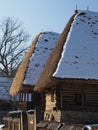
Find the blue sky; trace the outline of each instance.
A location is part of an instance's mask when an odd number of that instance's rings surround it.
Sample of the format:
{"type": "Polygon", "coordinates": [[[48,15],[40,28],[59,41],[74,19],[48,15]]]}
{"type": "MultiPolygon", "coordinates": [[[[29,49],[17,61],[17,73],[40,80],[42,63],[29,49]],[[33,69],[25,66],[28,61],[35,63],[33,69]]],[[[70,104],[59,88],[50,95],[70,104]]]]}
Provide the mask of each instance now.
{"type": "Polygon", "coordinates": [[[34,38],[39,32],[44,31],[52,31],[60,33],[62,32],[71,15],[73,14],[75,9],[76,9],[76,5],[79,10],[86,10],[87,8],[87,6],[89,6],[89,10],[96,11],[98,11],[98,0],[1,0],[0,3],[0,20],[1,20],[6,17],[13,17],[16,19],[17,19],[23,23],[24,23],[24,26],[23,26],[25,30],[26,31],[31,34],[31,38],[34,39],[34,38]]]}

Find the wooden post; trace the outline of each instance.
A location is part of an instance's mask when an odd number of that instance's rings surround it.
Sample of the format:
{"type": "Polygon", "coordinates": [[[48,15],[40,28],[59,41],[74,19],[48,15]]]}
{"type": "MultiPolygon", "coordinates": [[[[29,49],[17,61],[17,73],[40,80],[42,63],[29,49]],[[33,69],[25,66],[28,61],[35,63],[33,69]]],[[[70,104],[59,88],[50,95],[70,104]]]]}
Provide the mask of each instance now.
{"type": "Polygon", "coordinates": [[[24,111],[22,111],[21,114],[21,124],[20,124],[21,126],[21,130],[28,130],[27,115],[28,114],[24,111]]]}
{"type": "Polygon", "coordinates": [[[35,106],[34,117],[34,130],[36,130],[36,108],[35,106]]]}
{"type": "Polygon", "coordinates": [[[20,118],[14,118],[12,122],[12,130],[21,130],[20,127],[20,118]]]}

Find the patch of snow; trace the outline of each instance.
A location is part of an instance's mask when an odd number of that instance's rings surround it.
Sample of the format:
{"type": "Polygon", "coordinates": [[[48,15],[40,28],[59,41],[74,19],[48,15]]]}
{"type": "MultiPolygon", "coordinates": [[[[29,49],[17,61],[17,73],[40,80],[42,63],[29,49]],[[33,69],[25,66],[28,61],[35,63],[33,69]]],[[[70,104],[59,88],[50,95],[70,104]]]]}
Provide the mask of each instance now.
{"type": "Polygon", "coordinates": [[[88,126],[98,126],[98,124],[88,124],[90,125],[85,125],[88,126]]]}
{"type": "Polygon", "coordinates": [[[2,130],[2,128],[6,125],[4,124],[0,124],[0,130],[2,130]]]}
{"type": "Polygon", "coordinates": [[[91,126],[87,125],[86,125],[84,129],[85,130],[91,130],[92,129],[91,126]]]}

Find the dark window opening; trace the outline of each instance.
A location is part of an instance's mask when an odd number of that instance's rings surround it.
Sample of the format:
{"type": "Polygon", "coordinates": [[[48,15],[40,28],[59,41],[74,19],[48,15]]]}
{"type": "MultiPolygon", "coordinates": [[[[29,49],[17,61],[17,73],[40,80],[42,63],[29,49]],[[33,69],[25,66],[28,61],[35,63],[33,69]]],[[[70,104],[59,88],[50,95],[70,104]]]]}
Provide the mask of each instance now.
{"type": "Polygon", "coordinates": [[[85,105],[85,93],[75,93],[75,103],[78,105],[85,105]]]}
{"type": "Polygon", "coordinates": [[[82,105],[82,94],[80,93],[75,93],[75,103],[78,105],[82,105]]]}
{"type": "Polygon", "coordinates": [[[51,94],[51,102],[54,102],[55,101],[54,90],[51,94]]]}

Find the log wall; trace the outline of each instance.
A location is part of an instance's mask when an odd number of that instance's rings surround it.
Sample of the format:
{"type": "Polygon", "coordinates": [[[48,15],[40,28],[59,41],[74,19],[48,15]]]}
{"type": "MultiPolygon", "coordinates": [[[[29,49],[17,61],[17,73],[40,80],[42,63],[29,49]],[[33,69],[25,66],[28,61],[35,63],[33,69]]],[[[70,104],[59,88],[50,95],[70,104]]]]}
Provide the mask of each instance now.
{"type": "Polygon", "coordinates": [[[96,107],[98,110],[98,86],[94,85],[64,85],[62,86],[60,91],[61,95],[62,108],[66,108],[67,105],[78,106],[83,106],[87,107],[85,106],[90,107],[88,106],[96,107]]]}

